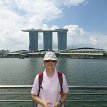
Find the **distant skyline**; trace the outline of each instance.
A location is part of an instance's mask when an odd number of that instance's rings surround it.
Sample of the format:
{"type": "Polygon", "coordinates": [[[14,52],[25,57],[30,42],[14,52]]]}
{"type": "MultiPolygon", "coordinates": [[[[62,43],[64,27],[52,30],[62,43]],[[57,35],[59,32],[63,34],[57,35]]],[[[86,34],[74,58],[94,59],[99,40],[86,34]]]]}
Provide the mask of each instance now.
{"type": "MultiPolygon", "coordinates": [[[[0,0],[0,49],[8,49],[12,51],[18,50],[29,49],[29,34],[21,31],[21,30],[34,28],[35,29],[50,29],[63,28],[67,28],[68,30],[67,42],[68,48],[78,48],[85,47],[98,48],[103,49],[107,51],[107,11],[106,13],[107,7],[107,0],[10,0],[0,0]]],[[[39,49],[43,49],[43,38],[41,33],[40,32],[39,41],[39,49]]],[[[54,39],[53,44],[54,49],[57,49],[57,37],[55,32],[54,35],[54,39]]]]}

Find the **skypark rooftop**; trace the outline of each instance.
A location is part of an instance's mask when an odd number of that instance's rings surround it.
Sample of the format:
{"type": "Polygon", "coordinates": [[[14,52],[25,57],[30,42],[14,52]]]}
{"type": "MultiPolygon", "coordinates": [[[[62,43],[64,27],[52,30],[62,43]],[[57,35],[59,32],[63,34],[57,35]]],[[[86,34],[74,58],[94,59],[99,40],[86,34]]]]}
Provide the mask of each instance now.
{"type": "Polygon", "coordinates": [[[48,31],[55,32],[59,32],[68,31],[68,29],[65,29],[61,28],[61,29],[49,30],[37,29],[32,28],[32,29],[21,30],[24,32],[36,31],[37,32],[44,32],[48,31]]]}

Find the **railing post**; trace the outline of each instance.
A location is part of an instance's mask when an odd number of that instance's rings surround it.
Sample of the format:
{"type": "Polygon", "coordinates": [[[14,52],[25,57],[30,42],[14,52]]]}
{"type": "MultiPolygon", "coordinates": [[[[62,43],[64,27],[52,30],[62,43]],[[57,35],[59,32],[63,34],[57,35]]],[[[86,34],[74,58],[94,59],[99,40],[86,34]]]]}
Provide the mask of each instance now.
{"type": "Polygon", "coordinates": [[[33,107],[37,107],[35,105],[34,99],[33,102],[33,107]]]}

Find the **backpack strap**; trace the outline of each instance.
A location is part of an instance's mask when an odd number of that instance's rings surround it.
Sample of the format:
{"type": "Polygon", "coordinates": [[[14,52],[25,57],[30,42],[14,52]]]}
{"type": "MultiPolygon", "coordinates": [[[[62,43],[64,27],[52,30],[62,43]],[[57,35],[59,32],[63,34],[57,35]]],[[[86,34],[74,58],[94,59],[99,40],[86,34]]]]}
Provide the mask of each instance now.
{"type": "Polygon", "coordinates": [[[41,85],[42,85],[43,77],[43,72],[40,72],[39,74],[38,81],[39,87],[37,96],[39,96],[40,92],[40,88],[42,88],[41,85]]]}
{"type": "Polygon", "coordinates": [[[61,89],[60,94],[64,93],[63,92],[63,85],[62,87],[63,83],[63,79],[62,74],[61,72],[58,72],[58,76],[61,89]]]}

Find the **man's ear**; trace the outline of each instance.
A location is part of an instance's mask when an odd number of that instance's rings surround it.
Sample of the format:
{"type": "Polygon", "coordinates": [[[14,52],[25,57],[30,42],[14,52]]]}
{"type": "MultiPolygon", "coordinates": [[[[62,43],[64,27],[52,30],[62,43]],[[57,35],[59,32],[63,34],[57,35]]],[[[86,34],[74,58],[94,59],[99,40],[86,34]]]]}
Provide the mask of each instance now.
{"type": "Polygon", "coordinates": [[[60,63],[57,61],[56,64],[57,65],[60,63]]]}
{"type": "Polygon", "coordinates": [[[42,62],[43,68],[45,66],[44,61],[42,62]]]}

